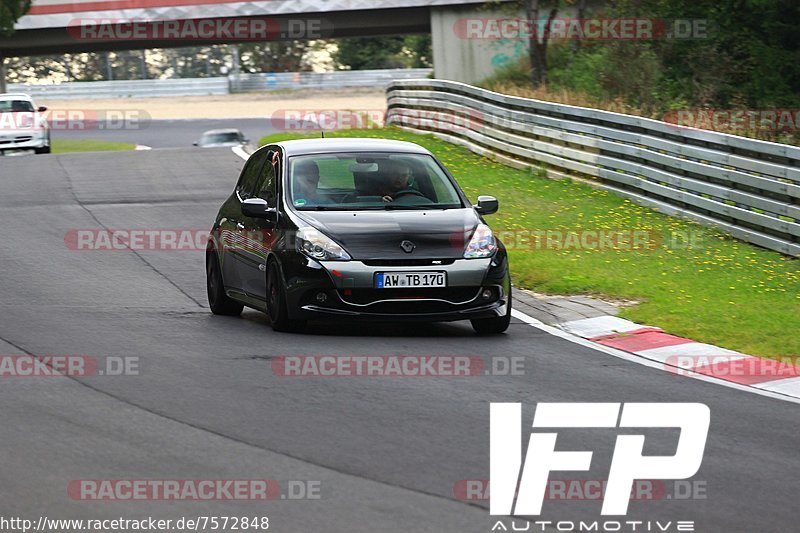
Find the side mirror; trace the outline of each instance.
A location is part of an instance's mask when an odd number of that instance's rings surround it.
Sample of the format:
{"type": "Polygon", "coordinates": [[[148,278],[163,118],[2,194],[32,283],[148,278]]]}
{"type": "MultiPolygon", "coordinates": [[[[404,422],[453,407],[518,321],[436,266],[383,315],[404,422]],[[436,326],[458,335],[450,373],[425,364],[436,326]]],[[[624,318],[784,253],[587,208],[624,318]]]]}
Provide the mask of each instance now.
{"type": "Polygon", "coordinates": [[[40,106],[39,108],[38,106],[37,112],[41,112],[40,113],[47,111],[48,108],[45,106],[40,106]]]}
{"type": "Polygon", "coordinates": [[[242,141],[242,143],[246,144],[250,142],[251,141],[247,138],[243,138],[242,141]]]}
{"type": "Polygon", "coordinates": [[[497,212],[499,207],[499,202],[495,197],[491,196],[480,196],[479,195],[477,205],[473,206],[479,214],[484,215],[489,215],[493,214],[497,212]]]}
{"type": "Polygon", "coordinates": [[[259,198],[250,198],[244,200],[241,204],[241,208],[243,215],[247,217],[264,219],[275,224],[277,221],[277,210],[274,208],[270,208],[266,200],[259,198]]]}

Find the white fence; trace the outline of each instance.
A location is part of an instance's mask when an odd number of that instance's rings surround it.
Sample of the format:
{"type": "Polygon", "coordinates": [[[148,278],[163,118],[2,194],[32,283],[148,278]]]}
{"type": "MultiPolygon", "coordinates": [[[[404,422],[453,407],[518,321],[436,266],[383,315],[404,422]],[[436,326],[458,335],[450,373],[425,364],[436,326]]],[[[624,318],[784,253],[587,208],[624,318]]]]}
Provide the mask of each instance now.
{"type": "Polygon", "coordinates": [[[800,147],[760,141],[709,131],[685,128],[654,120],[604,111],[533,100],[496,93],[460,83],[440,80],[421,79],[392,82],[387,89],[388,114],[387,122],[416,131],[427,132],[518,168],[541,167],[591,179],[603,188],[671,215],[684,216],[722,229],[737,238],[795,257],[800,256],[800,147]]]}
{"type": "Polygon", "coordinates": [[[389,69],[385,70],[372,70],[319,72],[302,72],[243,74],[237,78],[231,77],[231,92],[256,92],[285,89],[329,89],[347,87],[370,87],[383,88],[394,80],[411,79],[416,79],[428,76],[432,73],[432,69],[389,69]]]}
{"type": "Polygon", "coordinates": [[[37,100],[83,98],[102,98],[155,97],[199,95],[222,95],[229,94],[229,82],[227,77],[207,78],[168,79],[160,80],[130,80],[86,82],[70,82],[54,85],[34,85],[12,84],[7,87],[8,92],[20,92],[28,94],[37,100]]]}
{"type": "Polygon", "coordinates": [[[222,95],[234,92],[256,92],[293,89],[331,89],[351,87],[376,87],[383,88],[394,79],[414,79],[430,75],[432,69],[389,69],[383,70],[341,71],[319,73],[305,72],[243,74],[238,76],[203,78],[166,79],[84,82],[71,82],[54,85],[39,85],[9,84],[7,92],[20,92],[29,94],[38,100],[53,99],[88,98],[109,98],[222,95]]]}

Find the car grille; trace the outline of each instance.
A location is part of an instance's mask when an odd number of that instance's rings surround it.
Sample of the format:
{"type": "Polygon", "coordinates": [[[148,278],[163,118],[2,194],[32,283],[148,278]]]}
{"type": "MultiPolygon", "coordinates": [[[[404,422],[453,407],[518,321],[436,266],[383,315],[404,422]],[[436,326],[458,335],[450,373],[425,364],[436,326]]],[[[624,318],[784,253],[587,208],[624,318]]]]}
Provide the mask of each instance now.
{"type": "Polygon", "coordinates": [[[9,144],[27,142],[31,141],[34,138],[31,136],[19,136],[12,138],[0,138],[0,144],[9,144]]]}
{"type": "Polygon", "coordinates": [[[420,300],[445,300],[445,302],[438,302],[449,308],[455,305],[466,303],[476,298],[480,287],[449,287],[447,288],[420,288],[398,289],[353,289],[346,295],[340,292],[340,296],[344,302],[358,305],[373,304],[369,306],[369,311],[376,311],[376,306],[386,304],[381,300],[408,300],[408,302],[387,302],[404,306],[408,304],[420,305],[420,300]],[[381,302],[380,304],[373,302],[381,302]]]}
{"type": "Polygon", "coordinates": [[[456,259],[377,259],[373,260],[363,260],[362,263],[368,266],[383,267],[418,266],[437,266],[450,265],[454,263],[456,259]]]}

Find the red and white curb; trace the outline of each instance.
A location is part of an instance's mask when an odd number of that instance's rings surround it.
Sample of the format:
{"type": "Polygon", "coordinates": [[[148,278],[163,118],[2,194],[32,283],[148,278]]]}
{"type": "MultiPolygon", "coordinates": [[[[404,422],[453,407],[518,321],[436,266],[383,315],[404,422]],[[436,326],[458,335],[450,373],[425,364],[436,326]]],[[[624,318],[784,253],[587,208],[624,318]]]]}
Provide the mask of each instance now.
{"type": "Polygon", "coordinates": [[[549,333],[620,358],[654,368],[659,368],[676,375],[685,376],[800,404],[800,367],[777,360],[755,357],[715,346],[668,334],[659,328],[641,325],[615,316],[603,316],[566,322],[556,327],[547,325],[517,310],[513,310],[512,315],[526,323],[549,333]]]}
{"type": "Polygon", "coordinates": [[[643,326],[621,318],[612,316],[603,316],[564,323],[562,329],[594,342],[663,363],[666,369],[679,374],[689,371],[764,390],[800,397],[800,367],[776,360],[755,357],[715,346],[668,334],[659,328],[643,326]]]}

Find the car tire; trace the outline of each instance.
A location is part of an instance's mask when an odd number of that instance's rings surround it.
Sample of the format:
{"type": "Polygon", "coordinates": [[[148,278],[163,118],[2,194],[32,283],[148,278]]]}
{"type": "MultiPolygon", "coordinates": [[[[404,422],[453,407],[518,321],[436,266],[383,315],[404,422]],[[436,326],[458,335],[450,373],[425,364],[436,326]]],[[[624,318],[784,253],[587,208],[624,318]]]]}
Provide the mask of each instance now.
{"type": "Polygon", "coordinates": [[[267,280],[266,284],[267,290],[267,313],[271,323],[272,329],[277,332],[300,332],[305,328],[306,322],[301,320],[295,320],[289,319],[288,315],[284,283],[277,264],[275,261],[270,261],[267,270],[267,280]]]}
{"type": "Polygon", "coordinates": [[[35,154],[50,154],[51,152],[51,145],[50,134],[48,133],[47,141],[46,145],[39,148],[35,148],[34,151],[35,154]]]}
{"type": "Polygon", "coordinates": [[[243,304],[237,302],[228,297],[224,289],[224,284],[219,264],[218,258],[215,252],[211,251],[206,253],[207,288],[207,292],[209,305],[213,314],[225,316],[239,316],[243,309],[243,304]]]}
{"type": "Polygon", "coordinates": [[[477,319],[471,320],[471,324],[476,333],[483,335],[491,335],[503,333],[507,330],[510,324],[512,304],[511,289],[509,288],[505,315],[501,317],[497,317],[486,319],[477,319]]]}

